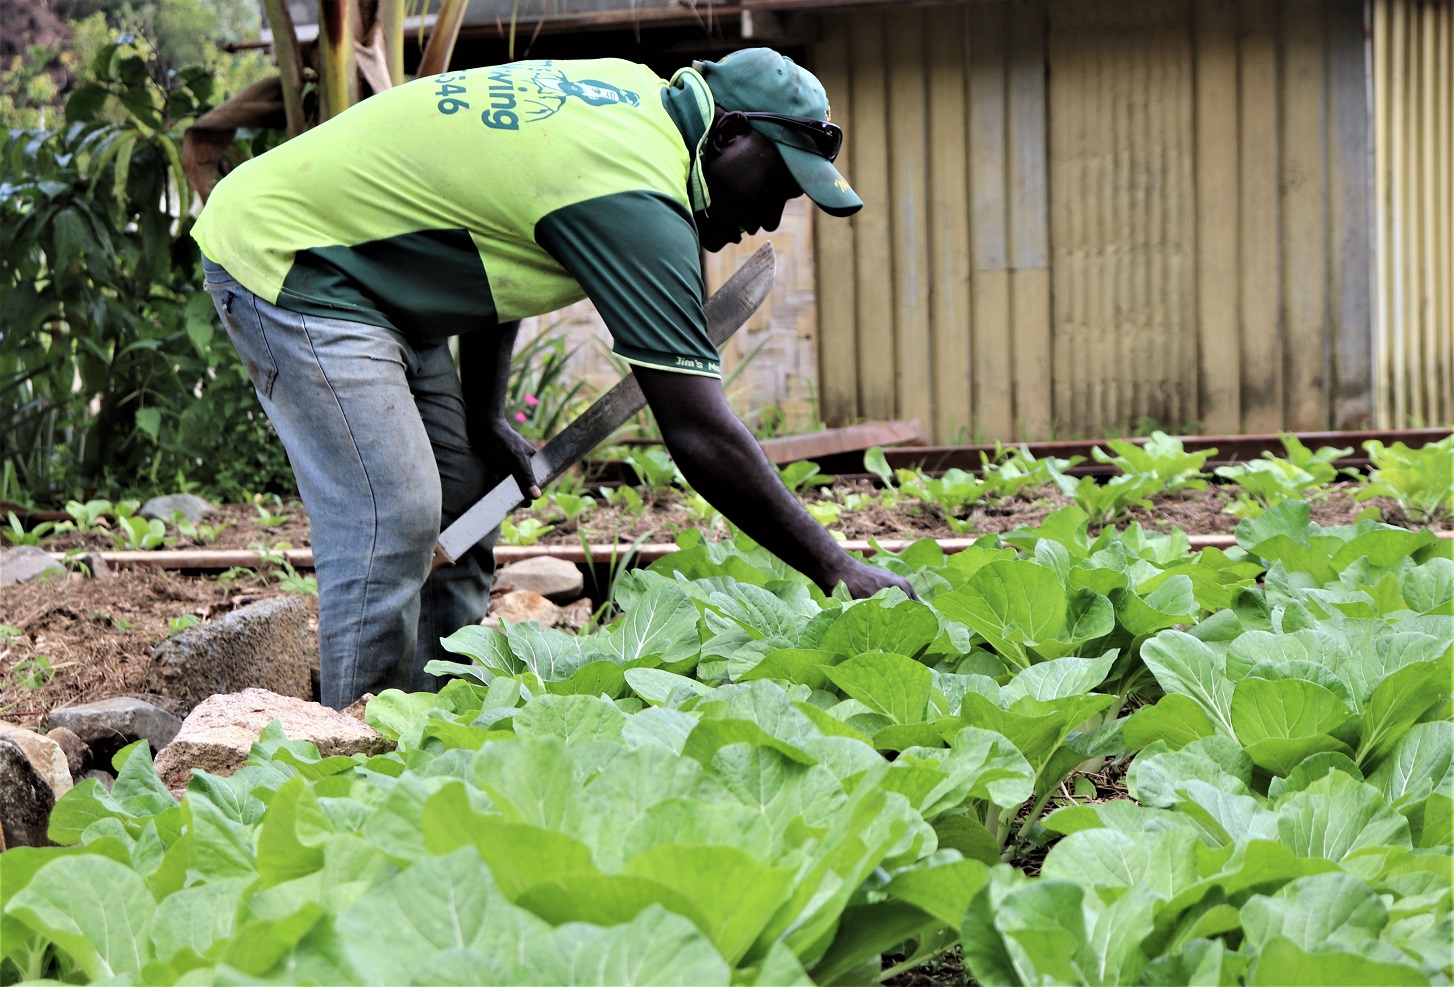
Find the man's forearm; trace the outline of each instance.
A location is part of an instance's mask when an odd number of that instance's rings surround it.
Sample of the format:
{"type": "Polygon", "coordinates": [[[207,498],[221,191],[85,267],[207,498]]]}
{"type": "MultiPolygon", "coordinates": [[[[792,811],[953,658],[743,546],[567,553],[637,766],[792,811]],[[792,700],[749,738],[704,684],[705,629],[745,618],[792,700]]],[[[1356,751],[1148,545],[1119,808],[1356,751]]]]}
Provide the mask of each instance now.
{"type": "Polygon", "coordinates": [[[831,588],[851,560],[790,492],[752,435],[726,404],[718,380],[644,368],[634,370],[660,427],[669,451],[688,482],[725,516],[755,540],[822,587],[831,588]]]}
{"type": "Polygon", "coordinates": [[[663,430],[669,451],[691,486],[758,543],[825,589],[831,588],[844,553],[837,543],[784,486],[779,475],[747,428],[734,418],[733,423],[709,434],[689,429],[663,430]]]}
{"type": "Polygon", "coordinates": [[[467,428],[471,436],[481,435],[483,430],[504,419],[509,386],[511,360],[519,327],[518,320],[500,324],[496,329],[479,330],[459,337],[460,369],[464,383],[467,428]]]}

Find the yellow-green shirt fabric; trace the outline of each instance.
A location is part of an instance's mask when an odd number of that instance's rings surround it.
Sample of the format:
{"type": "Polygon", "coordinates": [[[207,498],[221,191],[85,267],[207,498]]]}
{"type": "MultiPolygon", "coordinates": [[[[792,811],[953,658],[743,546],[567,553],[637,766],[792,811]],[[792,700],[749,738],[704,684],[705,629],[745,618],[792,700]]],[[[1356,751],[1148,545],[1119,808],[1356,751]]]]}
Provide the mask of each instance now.
{"type": "Polygon", "coordinates": [[[718,376],[718,356],[707,338],[698,243],[687,191],[692,145],[712,107],[704,86],[687,77],[674,92],[646,66],[615,59],[578,61],[525,61],[422,78],[370,97],[337,117],[238,167],[217,185],[192,232],[203,252],[253,293],[285,309],[391,327],[415,338],[437,339],[553,311],[590,295],[611,332],[616,352],[631,362],[685,372],[718,376]]]}

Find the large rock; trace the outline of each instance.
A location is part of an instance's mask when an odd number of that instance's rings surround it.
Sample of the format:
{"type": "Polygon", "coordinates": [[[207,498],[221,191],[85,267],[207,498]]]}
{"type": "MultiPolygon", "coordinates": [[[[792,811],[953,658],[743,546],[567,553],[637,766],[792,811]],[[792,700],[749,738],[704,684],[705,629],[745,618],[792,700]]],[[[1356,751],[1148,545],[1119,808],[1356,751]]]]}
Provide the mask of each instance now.
{"type": "Polygon", "coordinates": [[[316,659],[308,648],[307,609],[297,596],[278,596],[250,604],[213,621],[194,625],[160,642],[154,650],[146,688],[151,692],[184,700],[193,707],[212,696],[254,688],[305,699],[311,696],[310,669],[316,659]]]}
{"type": "Polygon", "coordinates": [[[72,731],[63,727],[48,729],[45,735],[59,745],[65,754],[72,779],[78,779],[91,763],[91,748],[72,731]]]}
{"type": "Polygon", "coordinates": [[[195,524],[216,513],[216,508],[204,499],[195,495],[182,493],[167,495],[150,499],[139,509],[138,514],[144,518],[161,520],[171,524],[176,512],[180,511],[186,520],[195,524]]]}
{"type": "Polygon", "coordinates": [[[0,585],[23,582],[46,578],[65,578],[67,572],[66,568],[54,559],[44,550],[36,546],[24,545],[0,551],[0,585]]]}
{"type": "Polygon", "coordinates": [[[68,759],[62,746],[55,740],[24,727],[0,720],[0,738],[16,746],[23,751],[39,775],[51,789],[54,797],[58,798],[74,786],[68,759]]]}
{"type": "Polygon", "coordinates": [[[53,789],[36,770],[25,751],[8,739],[0,739],[0,830],[4,848],[23,846],[38,847],[50,845],[47,835],[49,819],[55,800],[53,789]]]}
{"type": "Polygon", "coordinates": [[[506,566],[499,570],[494,579],[495,588],[505,591],[531,590],[556,603],[569,602],[579,597],[583,591],[583,576],[578,566],[564,560],[548,556],[541,556],[520,561],[506,566]]]}
{"type": "Polygon", "coordinates": [[[519,590],[492,597],[490,603],[490,613],[482,623],[495,627],[502,623],[510,624],[537,621],[544,627],[551,627],[561,614],[561,608],[534,591],[528,590],[519,590]]]}
{"type": "Polygon", "coordinates": [[[137,740],[147,740],[153,752],[159,751],[172,741],[182,726],[182,719],[139,699],[130,697],[114,697],[76,706],[54,709],[45,717],[45,725],[52,730],[63,728],[72,732],[91,749],[96,765],[109,766],[113,754],[137,740]]]}
{"type": "Polygon", "coordinates": [[[258,689],[248,689],[235,694],[215,696],[198,705],[188,717],[176,739],[156,756],[155,766],[164,783],[171,789],[185,788],[194,768],[218,775],[230,775],[244,766],[252,745],[271,721],[279,720],[285,736],[314,744],[322,756],[384,753],[395,744],[352,716],[315,703],[258,689]]]}

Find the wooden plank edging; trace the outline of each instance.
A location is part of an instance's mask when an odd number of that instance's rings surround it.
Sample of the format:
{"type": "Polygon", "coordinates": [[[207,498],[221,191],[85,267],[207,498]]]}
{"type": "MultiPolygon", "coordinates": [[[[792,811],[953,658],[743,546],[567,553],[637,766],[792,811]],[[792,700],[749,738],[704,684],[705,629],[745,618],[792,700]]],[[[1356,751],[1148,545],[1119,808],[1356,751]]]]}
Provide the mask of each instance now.
{"type": "MultiPolygon", "coordinates": [[[[154,566],[169,569],[223,570],[234,567],[254,567],[265,563],[263,557],[253,550],[203,550],[166,551],[105,551],[98,553],[108,565],[119,567],[154,566]]],[[[613,563],[631,551],[630,544],[509,546],[496,546],[495,561],[503,565],[531,558],[548,556],[579,564],[592,563],[613,563]]],[[[876,544],[860,540],[839,543],[845,550],[872,555],[879,549],[890,552],[900,552],[918,539],[879,539],[876,544]]],[[[1231,534],[1188,535],[1192,552],[1210,548],[1227,549],[1237,545],[1231,534]]],[[[674,543],[649,543],[639,546],[635,554],[636,562],[651,562],[676,552],[678,548],[674,543]]],[[[313,561],[311,549],[295,549],[280,553],[295,569],[312,569],[313,561]]],[[[972,546],[977,538],[938,539],[941,549],[949,555],[972,546]]],[[[1441,540],[1454,540],[1454,531],[1441,531],[1435,533],[1441,540]]],[[[64,553],[49,553],[58,561],[65,561],[64,553]]]]}

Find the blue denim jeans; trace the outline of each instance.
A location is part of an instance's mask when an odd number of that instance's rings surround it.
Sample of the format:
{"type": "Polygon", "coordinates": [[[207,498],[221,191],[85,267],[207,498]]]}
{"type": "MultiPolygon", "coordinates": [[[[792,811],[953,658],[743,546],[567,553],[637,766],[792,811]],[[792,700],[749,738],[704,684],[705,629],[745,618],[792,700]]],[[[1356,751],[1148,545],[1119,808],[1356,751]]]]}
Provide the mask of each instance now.
{"type": "Polygon", "coordinates": [[[461,385],[447,342],[415,343],[398,331],[351,321],[304,315],[280,308],[251,293],[214,262],[204,259],[204,283],[286,450],[311,520],[313,550],[320,597],[319,637],[322,702],[340,710],[365,693],[394,688],[415,691],[436,689],[438,682],[422,670],[429,659],[450,657],[437,645],[440,638],[485,616],[492,574],[494,534],[455,564],[428,575],[438,533],[485,493],[485,467],[468,442],[461,385]]]}

